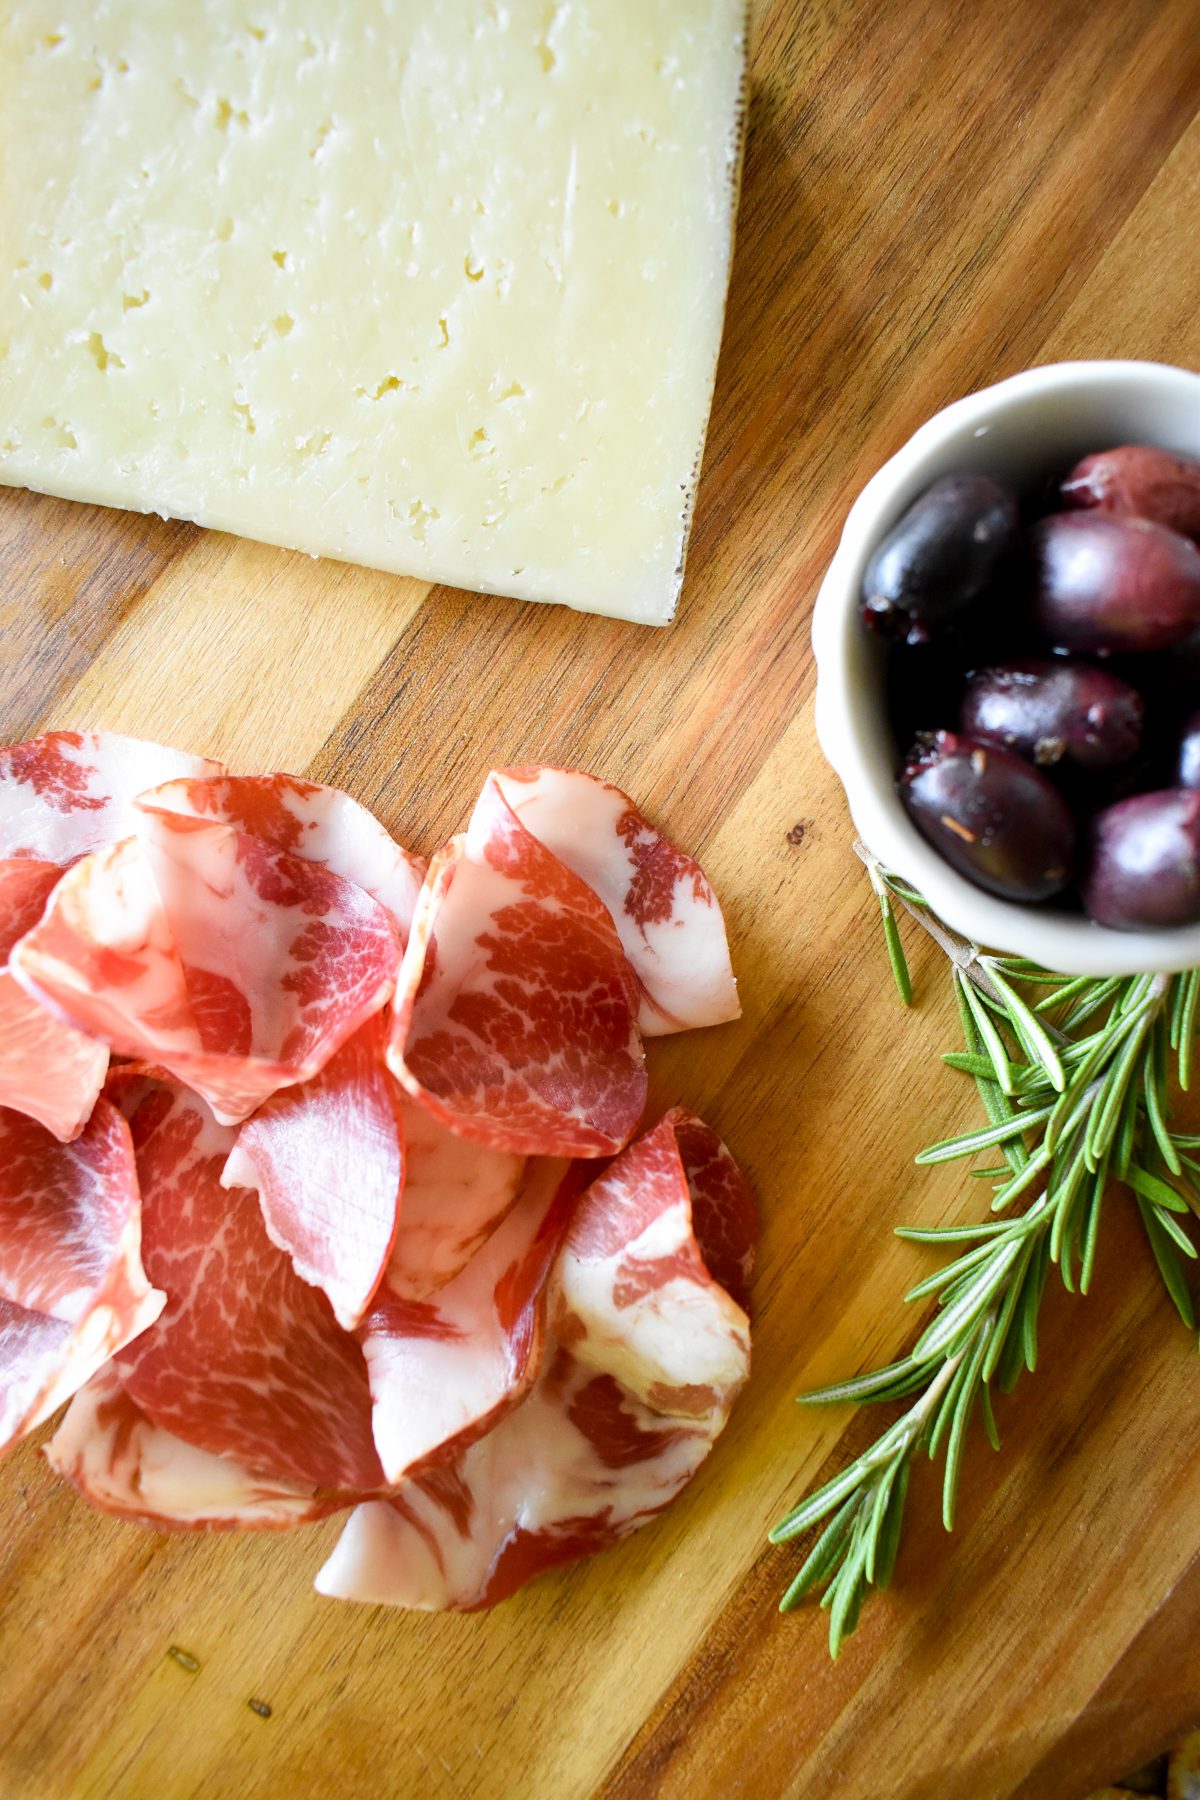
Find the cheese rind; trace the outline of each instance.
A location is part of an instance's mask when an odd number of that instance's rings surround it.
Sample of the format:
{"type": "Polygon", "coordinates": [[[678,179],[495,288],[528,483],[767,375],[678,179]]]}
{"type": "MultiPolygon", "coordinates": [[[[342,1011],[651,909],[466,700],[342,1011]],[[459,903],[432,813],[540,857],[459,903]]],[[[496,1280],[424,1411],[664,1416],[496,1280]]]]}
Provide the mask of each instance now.
{"type": "Polygon", "coordinates": [[[731,246],[744,57],[742,0],[374,0],[317,9],[300,1],[11,0],[0,26],[0,395],[0,482],[185,518],[259,539],[442,582],[660,623],[674,612],[719,343],[731,246]]]}

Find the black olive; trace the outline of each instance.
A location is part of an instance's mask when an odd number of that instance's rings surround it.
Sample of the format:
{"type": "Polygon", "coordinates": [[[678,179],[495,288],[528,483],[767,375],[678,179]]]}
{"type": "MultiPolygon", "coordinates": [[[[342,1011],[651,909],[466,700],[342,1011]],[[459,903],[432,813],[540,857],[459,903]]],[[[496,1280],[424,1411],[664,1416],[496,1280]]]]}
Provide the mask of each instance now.
{"type": "Polygon", "coordinates": [[[1040,901],[1060,892],[1071,878],[1076,829],[1066,802],[1047,776],[1012,752],[994,744],[942,731],[906,770],[899,783],[900,796],[915,825],[949,863],[977,885],[1008,900],[1040,901]]]}
{"type": "Polygon", "coordinates": [[[1191,789],[1200,789],[1200,712],[1194,712],[1185,720],[1180,739],[1176,769],[1176,779],[1180,787],[1191,789]]]}
{"type": "Polygon", "coordinates": [[[1150,446],[1128,445],[1086,456],[1061,483],[1062,502],[1069,507],[1094,508],[1119,516],[1133,516],[1150,520],[1200,541],[1200,461],[1150,446]]]}
{"type": "Polygon", "coordinates": [[[1093,822],[1082,895],[1086,910],[1096,922],[1119,930],[1176,926],[1200,922],[1200,791],[1168,789],[1127,798],[1099,813],[1093,822]]]}
{"type": "Polygon", "coordinates": [[[1016,496],[1007,486],[986,475],[955,475],[936,482],[903,514],[872,555],[863,580],[863,618],[871,628],[916,644],[926,642],[948,619],[970,607],[985,590],[1018,537],[1019,511],[1016,496]]]}
{"type": "Polygon", "coordinates": [[[1068,651],[1102,655],[1163,650],[1184,641],[1200,626],[1200,550],[1185,537],[1153,522],[1094,511],[1057,514],[1036,524],[1028,535],[1034,578],[1032,616],[1048,645],[1068,651]]]}
{"type": "Polygon", "coordinates": [[[1044,768],[1063,763],[1077,770],[1103,770],[1127,762],[1139,749],[1143,712],[1142,698],[1132,686],[1105,670],[1075,660],[1054,658],[1005,664],[976,672],[968,683],[961,713],[961,727],[967,735],[997,742],[1044,768]]]}

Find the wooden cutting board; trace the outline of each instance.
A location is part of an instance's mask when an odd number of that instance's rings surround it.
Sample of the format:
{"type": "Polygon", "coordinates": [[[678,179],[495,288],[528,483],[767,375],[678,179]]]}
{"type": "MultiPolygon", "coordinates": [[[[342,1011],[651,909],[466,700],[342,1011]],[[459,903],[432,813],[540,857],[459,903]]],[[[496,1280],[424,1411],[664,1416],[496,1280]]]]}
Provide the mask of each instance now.
{"type": "Polygon", "coordinates": [[[429,1618],[338,1606],[309,1589],[338,1525],[262,1538],[159,1536],[103,1520],[52,1483],[34,1444],[21,1446],[0,1470],[0,1792],[24,1797],[398,1795],[564,1800],[581,1795],[1070,1797],[1134,1764],[1200,1715],[1200,1359],[1166,1302],[1123,1202],[1111,1203],[1094,1296],[1049,1300],[1040,1367],[1000,1409],[1003,1455],[972,1445],[954,1539],[941,1533],[932,1481],[916,1481],[897,1580],[831,1670],[821,1614],[773,1611],[795,1557],[765,1547],[766,1528],[811,1482],[842,1463],[870,1421],[793,1408],[796,1390],[898,1353],[916,1324],[899,1299],[927,1258],[890,1236],[894,1223],[978,1215],[980,1190],[956,1170],[914,1171],[913,1151],[974,1117],[972,1096],[934,1057],[954,1040],[944,967],[915,945],[916,1012],[892,1001],[870,890],[853,856],[844,802],[813,741],[809,609],[848,504],[869,473],[933,410],[967,389],[1055,357],[1133,355],[1200,365],[1200,10],[1194,0],[810,0],[774,0],[756,18],[745,188],[726,335],[682,618],[666,633],[439,590],[198,531],[15,493],[0,494],[0,732],[8,740],[50,725],[103,725],[158,737],[250,767],[283,766],[346,786],[421,851],[458,827],[490,762],[577,761],[618,781],[707,865],[725,903],[746,1009],[741,1024],[651,1047],[655,1099],[684,1098],[720,1126],[756,1183],[764,1220],[753,1377],[725,1440],[681,1504],[619,1551],[543,1580],[490,1616],[429,1618]]]}

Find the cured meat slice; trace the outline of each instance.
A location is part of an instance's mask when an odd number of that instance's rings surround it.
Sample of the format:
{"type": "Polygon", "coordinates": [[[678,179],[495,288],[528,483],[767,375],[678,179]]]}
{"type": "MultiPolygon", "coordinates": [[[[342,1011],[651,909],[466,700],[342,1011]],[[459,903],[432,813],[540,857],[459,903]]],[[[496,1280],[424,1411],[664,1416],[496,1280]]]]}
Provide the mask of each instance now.
{"type": "Polygon", "coordinates": [[[425,1108],[403,1096],[399,1102],[403,1124],[405,1171],[400,1219],[384,1279],[389,1290],[403,1299],[424,1299],[454,1278],[504,1218],[516,1200],[526,1162],[524,1157],[458,1137],[437,1121],[425,1108]]]}
{"type": "MultiPolygon", "coordinates": [[[[661,1132],[670,1125],[689,1192],[692,1234],[702,1249],[704,1263],[709,1275],[749,1317],[751,1313],[750,1290],[757,1245],[757,1213],[752,1190],[731,1152],[713,1129],[685,1108],[673,1108],[656,1129],[661,1132]]],[[[642,1140],[647,1147],[654,1143],[655,1131],[642,1140]]],[[[574,1245],[576,1255],[584,1261],[582,1246],[574,1245]]],[[[587,1230],[587,1214],[579,1226],[581,1234],[587,1230]]]]}
{"type": "Polygon", "coordinates": [[[0,861],[0,1106],[8,1106],[37,1120],[63,1142],[81,1132],[103,1084],[108,1061],[108,1047],[69,1026],[28,995],[6,966],[12,945],[37,922],[61,872],[57,865],[27,856],[0,861]]]}
{"type": "Polygon", "coordinates": [[[13,1110],[0,1109],[0,1447],[38,1424],[93,1375],[111,1355],[151,1324],[161,1312],[165,1297],[148,1284],[141,1260],[139,1193],[129,1133],[120,1114],[101,1097],[84,1130],[71,1145],[61,1143],[33,1120],[13,1110]]]}
{"type": "Polygon", "coordinates": [[[344,792],[281,772],[257,776],[222,775],[174,781],[157,788],[146,800],[162,810],[177,811],[231,825],[275,849],[324,866],[363,889],[388,911],[406,943],[427,864],[398,844],[368,810],[344,792]]]}
{"type": "Polygon", "coordinates": [[[276,1089],[315,1075],[342,1042],[389,998],[399,959],[397,930],[381,905],[348,880],[267,846],[230,826],[143,808],[142,834],[78,862],[60,881],[39,924],[14,946],[9,966],[26,990],[124,1055],[160,1063],[203,1095],[225,1122],[240,1122],[276,1089]]]}
{"type": "Polygon", "coordinates": [[[527,1400],[461,1458],[408,1481],[396,1496],[356,1506],[314,1586],[331,1597],[424,1610],[474,1611],[498,1603],[540,1572],[615,1544],[669,1504],[701,1465],[725,1419],[675,1422],[640,1405],[613,1378],[592,1372],[558,1348],[527,1400]]]}
{"type": "Polygon", "coordinates": [[[122,1265],[130,1286],[145,1285],[139,1263],[139,1216],[137,1180],[128,1128],[115,1107],[99,1101],[87,1130],[71,1145],[62,1145],[34,1121],[12,1110],[0,1110],[0,1295],[22,1306],[74,1323],[83,1315],[116,1265],[122,1265]]]}
{"type": "Polygon", "coordinates": [[[607,906],[640,986],[639,1026],[644,1036],[660,1035],[737,1019],[740,1010],[721,908],[699,864],[660,835],[623,791],[582,771],[547,767],[503,768],[490,773],[467,834],[479,825],[491,832],[496,809],[503,808],[590,887],[607,906]]]}
{"type": "Polygon", "coordinates": [[[58,864],[27,856],[0,860],[0,961],[6,960],[14,943],[38,922],[48,899],[62,872],[58,864]]]}
{"type": "Polygon", "coordinates": [[[574,1216],[557,1274],[554,1321],[555,1336],[585,1365],[614,1375],[641,1402],[661,1413],[705,1417],[745,1378],[749,1349],[746,1309],[720,1281],[744,1297],[753,1258],[755,1223],[752,1196],[734,1161],[715,1131],[682,1109],[675,1109],[627,1150],[586,1192],[574,1216]]]}
{"type": "Polygon", "coordinates": [[[38,1121],[62,1142],[71,1141],[83,1129],[103,1084],[109,1056],[107,1046],[68,1025],[29,996],[6,967],[0,970],[0,1106],[11,1107],[38,1121]]]}
{"type": "Polygon", "coordinates": [[[222,765],[153,743],[109,732],[56,732],[0,749],[0,859],[0,974],[0,1103],[28,1113],[65,1141],[78,1134],[103,1083],[108,1049],[64,1021],[48,1016],[44,1006],[26,994],[3,963],[15,942],[36,923],[50,891],[62,870],[82,857],[130,834],[135,822],[135,799],[144,789],[176,777],[217,776],[222,765]]]}
{"type": "Polygon", "coordinates": [[[236,1462],[195,1447],[152,1422],[133,1401],[110,1366],[102,1370],[74,1396],[45,1452],[51,1466],[97,1508],[133,1522],[164,1529],[280,1529],[323,1517],[345,1501],[321,1498],[298,1485],[257,1477],[236,1462]]]}
{"type": "Polygon", "coordinates": [[[429,1301],[403,1300],[385,1293],[361,1331],[374,1404],[374,1436],[387,1479],[392,1485],[430,1457],[442,1462],[491,1428],[526,1393],[540,1363],[545,1329],[546,1278],[564,1235],[579,1186],[578,1167],[550,1160],[530,1162],[522,1192],[511,1212],[461,1273],[429,1301]]]}
{"type": "Polygon", "coordinates": [[[359,1323],[378,1287],[395,1237],[404,1169],[403,1135],[398,1089],[383,1060],[385,1020],[378,1013],[341,1046],[316,1077],[273,1095],[241,1128],[221,1176],[224,1187],[256,1188],[269,1237],[289,1255],[298,1276],[325,1292],[341,1325],[349,1331],[359,1323]]]}
{"type": "Polygon", "coordinates": [[[371,1437],[369,1388],[362,1353],[354,1339],[341,1330],[324,1295],[297,1277],[288,1256],[268,1238],[256,1194],[246,1189],[224,1189],[219,1179],[237,1134],[218,1123],[202,1100],[181,1085],[132,1074],[114,1077],[111,1085],[130,1121],[142,1190],[145,1267],[169,1298],[159,1321],[117,1359],[117,1371],[131,1397],[150,1419],[198,1448],[229,1457],[249,1471],[308,1488],[358,1493],[378,1490],[383,1476],[371,1437]]]}
{"type": "Polygon", "coordinates": [[[341,1043],[390,998],[399,962],[398,932],[383,907],[353,883],[317,865],[273,849],[238,829],[159,810],[144,799],[143,842],[174,940],[204,1056],[168,1066],[211,1101],[220,1118],[236,1122],[280,1086],[315,1075],[341,1043]]]}
{"type": "MultiPolygon", "coordinates": [[[[67,1322],[19,1306],[0,1296],[0,1450],[42,1423],[70,1393],[71,1372],[79,1362],[71,1353],[73,1329],[67,1322]],[[57,1391],[60,1384],[65,1384],[61,1396],[57,1391]]],[[[80,1386],[95,1371],[96,1361],[75,1382],[80,1386]]]]}
{"type": "Polygon", "coordinates": [[[457,1134],[518,1154],[594,1157],[611,1154],[628,1139],[645,1105],[646,1078],[635,1018],[638,997],[611,918],[591,890],[505,812],[439,851],[423,888],[398,985],[388,1061],[408,1092],[457,1134]]]}
{"type": "Polygon", "coordinates": [[[83,856],[130,835],[136,829],[134,802],[143,791],[179,777],[199,778],[220,775],[222,765],[154,743],[104,731],[58,731],[0,749],[0,857],[30,856],[64,867],[83,856]]]}
{"type": "Polygon", "coordinates": [[[472,1610],[495,1603],[542,1570],[617,1542],[670,1502],[704,1460],[749,1372],[749,1325],[745,1314],[718,1284],[705,1256],[713,1232],[713,1262],[746,1278],[752,1217],[744,1184],[733,1184],[719,1139],[699,1122],[677,1112],[625,1152],[580,1199],[550,1283],[550,1334],[545,1361],[529,1396],[491,1431],[450,1460],[419,1472],[392,1496],[357,1507],[316,1586],[328,1595],[427,1609],[472,1610]],[[734,1194],[732,1220],[721,1202],[734,1194]]]}
{"type": "Polygon", "coordinates": [[[33,997],[126,1056],[166,1056],[198,1051],[201,1044],[174,941],[149,864],[137,840],[132,838],[90,854],[73,865],[55,886],[42,919],[11,948],[9,965],[13,975],[33,997]]]}

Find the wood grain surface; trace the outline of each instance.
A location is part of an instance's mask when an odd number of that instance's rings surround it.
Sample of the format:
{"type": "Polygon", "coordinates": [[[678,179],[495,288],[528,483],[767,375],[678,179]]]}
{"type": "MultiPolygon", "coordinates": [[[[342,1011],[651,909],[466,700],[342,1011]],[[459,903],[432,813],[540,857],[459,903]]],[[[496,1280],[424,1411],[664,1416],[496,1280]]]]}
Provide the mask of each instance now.
{"type": "Polygon", "coordinates": [[[682,615],[666,633],[421,586],[163,523],[16,493],[0,494],[0,729],[7,740],[49,725],[103,725],[160,737],[247,766],[284,766],[344,785],[426,852],[460,824],[491,761],[577,761],[618,781],[706,864],[725,903],[746,1010],[741,1024],[650,1047],[654,1100],[687,1099],[722,1129],[757,1186],[764,1220],[753,1377],[725,1440],[683,1501],[621,1550],[543,1580],[488,1617],[417,1617],[335,1605],[308,1586],[338,1525],[264,1537],[163,1537],[101,1519],[53,1483],[34,1443],[19,1447],[0,1471],[0,1792],[8,1797],[420,1795],[506,1800],[699,1796],[1074,1800],[1200,1718],[1200,1361],[1163,1297],[1133,1220],[1113,1201],[1092,1298],[1052,1297],[1039,1370],[999,1409],[1004,1453],[971,1448],[954,1538],[942,1534],[931,1480],[916,1479],[896,1582],[831,1669],[821,1614],[774,1612],[795,1555],[764,1547],[768,1525],[870,1428],[849,1411],[799,1412],[795,1391],[898,1353],[916,1324],[899,1299],[927,1256],[891,1237],[893,1224],[977,1215],[980,1191],[955,1170],[914,1171],[913,1151],[973,1117],[972,1095],[933,1060],[953,1037],[943,968],[916,945],[917,1011],[892,1002],[871,893],[852,854],[845,806],[812,738],[811,601],[849,503],[868,475],[930,412],[967,389],[1060,356],[1144,356],[1200,366],[1200,5],[1184,0],[773,0],[755,18],[745,186],[725,341],[682,615]]]}

